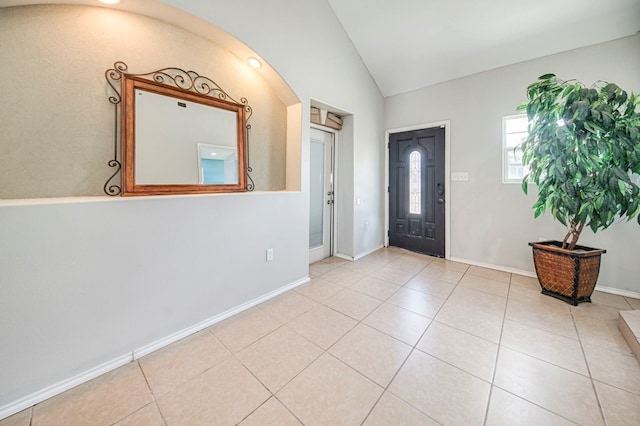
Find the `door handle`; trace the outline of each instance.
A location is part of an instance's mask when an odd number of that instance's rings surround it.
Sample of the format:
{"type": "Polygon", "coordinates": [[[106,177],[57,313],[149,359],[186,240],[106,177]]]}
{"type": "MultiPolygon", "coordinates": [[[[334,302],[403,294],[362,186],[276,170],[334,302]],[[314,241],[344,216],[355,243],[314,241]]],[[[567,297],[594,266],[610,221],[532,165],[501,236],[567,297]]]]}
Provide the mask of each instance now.
{"type": "Polygon", "coordinates": [[[438,204],[444,204],[444,199],[442,198],[440,198],[437,200],[438,204]]]}

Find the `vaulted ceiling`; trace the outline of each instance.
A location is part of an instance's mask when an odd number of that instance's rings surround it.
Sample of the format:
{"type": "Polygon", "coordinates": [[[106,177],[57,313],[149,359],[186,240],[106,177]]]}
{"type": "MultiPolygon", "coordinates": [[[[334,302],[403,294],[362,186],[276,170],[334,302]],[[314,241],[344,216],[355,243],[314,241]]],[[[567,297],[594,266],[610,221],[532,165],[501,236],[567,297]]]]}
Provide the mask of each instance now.
{"type": "Polygon", "coordinates": [[[384,96],[390,96],[495,68],[631,35],[640,31],[640,0],[406,0],[328,0],[384,96]]]}

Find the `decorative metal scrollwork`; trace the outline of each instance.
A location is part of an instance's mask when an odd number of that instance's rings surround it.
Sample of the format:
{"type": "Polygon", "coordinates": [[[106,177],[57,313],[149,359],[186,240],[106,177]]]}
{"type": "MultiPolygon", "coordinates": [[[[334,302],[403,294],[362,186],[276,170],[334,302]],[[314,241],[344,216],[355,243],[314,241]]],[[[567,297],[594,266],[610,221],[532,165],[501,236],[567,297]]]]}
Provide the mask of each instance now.
{"type": "MultiPolygon", "coordinates": [[[[252,109],[247,100],[244,96],[238,102],[227,93],[215,82],[209,78],[201,75],[194,71],[186,71],[180,68],[172,67],[162,69],[148,73],[138,74],[127,74],[133,76],[151,79],[161,84],[165,84],[204,95],[230,101],[243,106],[245,113],[245,126],[247,134],[247,176],[248,180],[247,191],[253,191],[255,187],[254,182],[250,175],[253,170],[249,163],[249,132],[251,126],[248,122],[252,114],[252,109]]],[[[109,167],[115,168],[115,172],[109,177],[104,186],[104,191],[107,195],[116,196],[122,192],[121,186],[111,182],[121,170],[121,164],[118,158],[118,106],[121,102],[121,94],[116,86],[128,69],[127,64],[121,61],[116,61],[112,69],[108,69],[105,73],[105,77],[114,94],[108,98],[109,102],[114,105],[115,130],[114,139],[114,158],[107,163],[109,167]]]]}
{"type": "Polygon", "coordinates": [[[250,167],[249,146],[249,130],[251,129],[251,125],[247,123],[246,127],[247,131],[247,179],[248,177],[247,190],[252,192],[255,188],[254,182],[250,174],[251,173],[253,172],[251,165],[250,167]]]}
{"type": "Polygon", "coordinates": [[[118,196],[121,192],[121,186],[111,182],[119,173],[121,169],[121,164],[118,158],[118,106],[121,102],[121,96],[114,83],[121,80],[122,73],[126,71],[128,68],[126,64],[122,62],[116,62],[113,69],[108,69],[105,73],[105,77],[114,94],[108,98],[109,102],[114,105],[114,158],[108,162],[108,166],[116,169],[106,182],[104,186],[104,192],[110,196],[118,196]]]}

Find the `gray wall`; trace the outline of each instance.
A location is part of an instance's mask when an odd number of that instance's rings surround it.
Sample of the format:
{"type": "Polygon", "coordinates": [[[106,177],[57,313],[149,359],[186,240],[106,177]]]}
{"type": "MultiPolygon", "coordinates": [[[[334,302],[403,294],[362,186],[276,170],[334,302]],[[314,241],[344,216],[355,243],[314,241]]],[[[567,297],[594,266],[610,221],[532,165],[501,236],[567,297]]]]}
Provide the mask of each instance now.
{"type": "MultiPolygon", "coordinates": [[[[357,184],[351,190],[369,202],[359,206],[363,214],[343,219],[349,240],[364,218],[379,218],[382,213],[379,203],[383,178],[383,98],[326,1],[282,0],[278,2],[245,2],[184,0],[163,3],[152,0],[143,2],[121,2],[119,8],[140,8],[169,22],[181,22],[192,31],[209,30],[206,21],[218,25],[250,47],[282,77],[277,94],[292,89],[302,105],[287,102],[287,136],[297,135],[296,144],[287,145],[287,169],[297,171],[286,176],[290,191],[132,198],[85,197],[26,200],[0,200],[0,396],[0,417],[24,408],[78,380],[86,380],[88,372],[107,367],[131,353],[238,306],[308,277],[308,215],[309,115],[311,98],[319,99],[353,113],[353,168],[371,170],[372,185],[357,184]],[[274,248],[274,262],[265,262],[266,248],[274,248]],[[202,18],[188,17],[185,10],[202,18]],[[174,2],[181,10],[166,6],[174,2]]],[[[38,39],[44,52],[24,57],[11,65],[37,76],[37,68],[48,62],[65,71],[69,63],[89,61],[96,71],[94,84],[103,88],[104,63],[92,63],[100,51],[84,37],[85,27],[72,32],[74,41],[50,36],[54,31],[49,27],[38,39]],[[81,44],[71,57],[64,54],[66,41],[81,44]],[[57,48],[61,55],[46,55],[57,48]]],[[[178,62],[175,58],[137,54],[138,45],[126,38],[105,41],[105,48],[113,49],[112,57],[150,70],[178,62]]],[[[39,114],[57,119],[76,111],[61,104],[51,93],[40,104],[22,113],[39,114]]],[[[194,60],[193,67],[200,71],[210,62],[199,48],[182,42],[184,59],[194,60]]],[[[60,94],[79,96],[73,83],[82,76],[63,72],[58,83],[60,94]]],[[[23,25],[14,11],[0,10],[3,21],[0,28],[23,25]]],[[[382,244],[382,230],[369,228],[373,236],[359,249],[369,251],[382,244]]],[[[60,13],[64,26],[74,26],[80,16],[67,6],[60,13]]],[[[106,92],[94,93],[94,105],[105,102],[106,92]]],[[[155,38],[147,42],[149,50],[165,42],[155,38]]],[[[0,37],[0,55],[5,59],[7,44],[0,37]]],[[[59,155],[73,155],[74,147],[66,147],[59,155]]],[[[247,79],[247,71],[235,70],[241,80],[247,79]]],[[[251,158],[258,153],[252,136],[251,158]]],[[[66,133],[55,135],[55,141],[63,140],[66,133]]],[[[140,17],[118,16],[139,22],[140,17]]]]}
{"type": "Polygon", "coordinates": [[[326,0],[286,0],[275,2],[251,2],[251,7],[246,9],[238,3],[221,0],[205,2],[197,0],[166,0],[165,2],[210,20],[245,42],[271,63],[295,91],[303,103],[302,150],[302,189],[306,194],[308,183],[308,151],[310,104],[311,99],[352,114],[353,125],[350,129],[345,125],[342,131],[351,142],[340,147],[339,157],[351,162],[337,173],[349,173],[349,168],[353,169],[353,181],[343,180],[338,187],[340,202],[338,252],[353,258],[382,246],[384,231],[383,217],[384,195],[384,157],[383,98],[369,73],[326,0]],[[355,198],[361,198],[361,205],[355,206],[355,198]],[[340,245],[341,238],[348,240],[340,245]],[[365,222],[370,223],[365,231],[365,222]]]}
{"type": "Polygon", "coordinates": [[[103,75],[118,59],[128,64],[130,73],[143,73],[174,66],[197,72],[212,79],[235,99],[247,97],[254,112],[251,118],[250,150],[254,181],[258,190],[285,190],[286,106],[267,82],[241,60],[213,42],[186,30],[159,20],[99,7],[49,5],[9,8],[0,8],[0,33],[2,60],[0,64],[0,135],[0,171],[0,199],[103,195],[103,184],[114,171],[106,165],[113,157],[114,111],[107,99],[112,94],[103,75]]]}
{"type": "MultiPolygon", "coordinates": [[[[540,238],[561,239],[564,235],[565,229],[548,216],[534,221],[531,206],[535,200],[535,187],[528,197],[522,193],[519,184],[502,184],[502,160],[501,117],[516,113],[515,107],[526,100],[526,86],[545,73],[552,72],[564,79],[576,79],[588,85],[598,80],[612,81],[629,91],[640,92],[640,35],[542,58],[462,78],[386,99],[385,108],[385,128],[390,129],[451,119],[451,172],[469,172],[469,182],[452,182],[448,196],[448,205],[451,215],[451,256],[455,258],[533,272],[531,253],[526,243],[540,238]]],[[[637,254],[640,247],[640,226],[625,221],[595,235],[586,230],[580,240],[582,244],[608,249],[608,253],[603,256],[599,285],[640,293],[640,267],[637,261],[637,254]]]]}

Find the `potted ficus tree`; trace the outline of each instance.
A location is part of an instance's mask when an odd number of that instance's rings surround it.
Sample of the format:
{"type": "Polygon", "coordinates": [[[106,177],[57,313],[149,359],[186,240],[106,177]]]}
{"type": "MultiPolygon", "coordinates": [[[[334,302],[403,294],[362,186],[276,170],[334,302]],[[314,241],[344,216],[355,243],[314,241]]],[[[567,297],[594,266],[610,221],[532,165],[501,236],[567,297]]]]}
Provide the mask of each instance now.
{"type": "Polygon", "coordinates": [[[537,200],[532,207],[536,218],[548,210],[554,218],[568,228],[563,240],[532,243],[535,267],[543,293],[553,296],[575,305],[581,302],[589,301],[598,277],[601,255],[606,251],[577,245],[582,230],[588,226],[594,233],[607,228],[620,218],[630,220],[636,217],[640,225],[640,124],[640,97],[628,93],[613,83],[597,82],[589,88],[576,81],[562,81],[553,74],[546,74],[527,87],[528,101],[518,107],[518,112],[526,112],[529,121],[527,138],[520,145],[525,174],[522,184],[523,191],[527,194],[529,183],[537,185],[537,200]]]}

